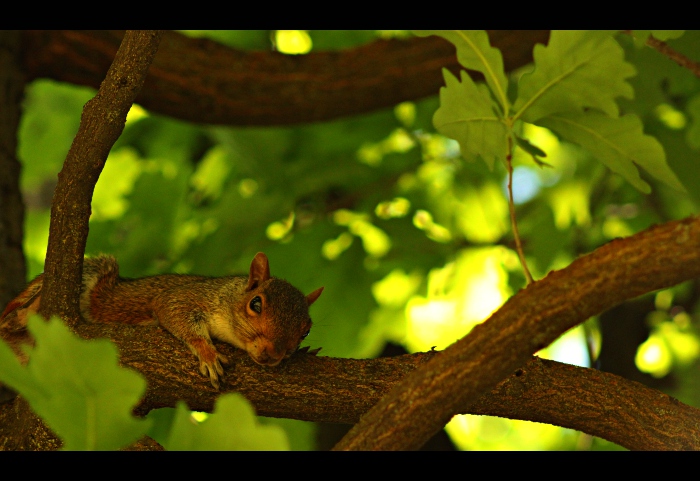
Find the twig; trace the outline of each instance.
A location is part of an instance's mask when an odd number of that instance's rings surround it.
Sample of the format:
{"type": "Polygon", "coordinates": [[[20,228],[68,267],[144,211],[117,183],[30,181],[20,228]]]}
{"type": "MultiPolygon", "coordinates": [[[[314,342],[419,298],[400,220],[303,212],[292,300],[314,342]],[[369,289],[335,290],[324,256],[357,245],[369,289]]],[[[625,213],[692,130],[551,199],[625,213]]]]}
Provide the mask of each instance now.
{"type": "MultiPolygon", "coordinates": [[[[649,35],[645,44],[656,50],[678,64],[678,65],[691,71],[696,77],[700,78],[700,62],[697,62],[689,58],[671,47],[666,43],[653,37],[653,35],[649,35]]],[[[623,33],[633,36],[632,31],[630,30],[622,30],[623,33]]]]}
{"type": "Polygon", "coordinates": [[[671,47],[666,43],[657,39],[650,35],[645,43],[675,62],[682,67],[691,71],[696,77],[700,78],[700,63],[695,61],[694,61],[671,47]]]}
{"type": "Polygon", "coordinates": [[[508,183],[507,187],[509,196],[509,207],[511,224],[516,245],[516,249],[528,284],[534,282],[526,262],[517,225],[514,202],[512,184],[513,171],[512,162],[512,138],[508,135],[508,152],[506,158],[506,163],[508,175],[508,183]]]}

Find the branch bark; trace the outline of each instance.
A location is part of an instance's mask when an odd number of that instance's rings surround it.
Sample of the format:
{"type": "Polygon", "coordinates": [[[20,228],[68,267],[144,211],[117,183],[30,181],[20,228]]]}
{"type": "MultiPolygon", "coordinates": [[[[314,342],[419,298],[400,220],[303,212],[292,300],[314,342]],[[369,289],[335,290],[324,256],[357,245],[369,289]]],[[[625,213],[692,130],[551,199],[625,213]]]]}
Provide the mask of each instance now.
{"type": "MultiPolygon", "coordinates": [[[[440,67],[446,67],[454,73],[461,69],[456,59],[454,45],[438,37],[403,40],[380,40],[355,48],[337,52],[315,52],[299,56],[284,55],[277,52],[239,51],[206,39],[192,39],[176,32],[166,32],[145,84],[136,101],[152,112],[192,122],[227,125],[286,125],[335,119],[391,107],[403,101],[414,100],[437,94],[444,83],[440,67]]],[[[48,78],[96,88],[102,80],[123,35],[123,31],[26,31],[24,35],[24,65],[29,79],[48,78]]],[[[489,31],[491,43],[503,51],[505,71],[511,71],[531,62],[534,44],[548,42],[549,31],[489,31]]]]}
{"type": "MultiPolygon", "coordinates": [[[[454,414],[463,413],[499,416],[547,423],[575,429],[615,442],[629,449],[700,449],[700,411],[659,392],[612,374],[526,357],[503,375],[492,363],[516,363],[515,359],[502,359],[522,344],[538,349],[567,325],[572,326],[612,304],[634,296],[700,276],[700,218],[691,218],[654,227],[627,239],[614,241],[518,293],[484,324],[446,351],[370,360],[335,359],[299,353],[277,368],[257,366],[246,354],[223,343],[216,347],[231,360],[222,381],[222,391],[239,391],[251,401],[260,415],[326,422],[359,423],[360,428],[379,406],[400,396],[392,411],[410,412],[413,418],[399,417],[391,436],[400,437],[402,445],[419,443],[404,434],[407,425],[423,426],[424,413],[412,406],[439,402],[440,397],[456,398],[444,423],[454,414]],[[458,396],[466,383],[459,371],[482,362],[471,374],[479,387],[491,376],[502,376],[477,395],[458,396]],[[484,333],[501,338],[475,348],[480,359],[470,362],[469,354],[458,351],[472,337],[482,338],[484,333]],[[422,384],[414,388],[414,379],[424,379],[426,367],[441,380],[426,392],[422,384]],[[493,333],[500,325],[505,334],[493,333]],[[501,348],[492,350],[491,345],[500,343],[501,348]],[[420,400],[410,404],[412,395],[420,400]],[[510,322],[506,329],[501,319],[510,322]],[[408,382],[411,390],[404,394],[408,382]]],[[[195,358],[182,343],[158,327],[142,327],[80,323],[75,331],[84,338],[106,337],[118,344],[122,364],[142,372],[148,382],[148,390],[136,411],[139,415],[160,407],[173,407],[181,398],[194,410],[211,411],[219,394],[199,372],[195,358]]],[[[16,426],[34,426],[31,448],[55,448],[55,440],[17,412],[22,412],[23,400],[19,398],[0,406],[0,440],[16,426]]],[[[441,413],[440,405],[428,408],[441,413]]]]}
{"type": "Polygon", "coordinates": [[[162,32],[154,31],[128,31],[96,96],[85,104],[80,126],[60,173],[52,202],[50,231],[44,273],[40,313],[46,318],[55,313],[73,326],[79,317],[79,299],[82,271],[82,262],[89,228],[88,224],[91,211],[91,202],[94,188],[111,148],[123,130],[128,112],[143,84],[150,65],[159,45],[162,32]]]}
{"type": "Polygon", "coordinates": [[[22,249],[24,210],[19,184],[21,166],[17,158],[17,135],[25,82],[20,63],[21,34],[17,31],[2,31],[0,35],[0,172],[4,173],[0,177],[0,306],[4,306],[23,289],[26,279],[24,254],[22,249]]]}
{"type": "Polygon", "coordinates": [[[580,258],[564,269],[551,272],[543,279],[530,285],[515,295],[487,321],[476,327],[466,336],[404,379],[362,418],[334,449],[353,450],[417,449],[445,424],[462,406],[470,405],[529,359],[532,354],[545,347],[567,330],[623,301],[700,276],[700,216],[652,227],[628,238],[614,240],[590,254],[580,258]]]}

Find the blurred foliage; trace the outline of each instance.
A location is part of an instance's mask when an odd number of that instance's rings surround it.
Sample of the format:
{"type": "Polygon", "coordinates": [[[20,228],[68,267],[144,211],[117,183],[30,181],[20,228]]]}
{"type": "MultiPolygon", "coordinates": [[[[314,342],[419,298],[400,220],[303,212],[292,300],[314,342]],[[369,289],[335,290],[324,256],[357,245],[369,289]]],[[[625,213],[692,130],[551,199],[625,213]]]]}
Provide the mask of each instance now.
{"type": "Polygon", "coordinates": [[[31,361],[22,367],[6,343],[0,340],[0,380],[18,392],[28,401],[32,408],[62,440],[64,450],[115,450],[132,443],[148,434],[168,450],[289,450],[289,443],[284,430],[278,426],[266,426],[258,423],[251,405],[244,397],[236,393],[225,394],[217,399],[213,413],[200,423],[181,402],[175,407],[152,410],[145,419],[135,417],[131,412],[146,390],[146,382],[141,373],[119,366],[117,348],[106,339],[84,340],[75,335],[56,317],[47,322],[35,315],[27,322],[36,347],[23,346],[31,361]]]}
{"type": "MultiPolygon", "coordinates": [[[[195,125],[158,116],[135,107],[96,187],[86,254],[109,253],[118,257],[123,275],[133,277],[169,272],[215,275],[245,273],[256,251],[267,253],[273,275],[285,278],[306,292],[325,285],[324,294],[311,310],[314,326],[306,342],[330,357],[377,356],[386,341],[399,342],[411,350],[443,349],[461,337],[525,285],[514,247],[505,192],[506,170],[490,144],[488,163],[463,160],[459,144],[435,131],[433,116],[453,115],[456,103],[441,105],[436,91],[434,97],[347,119],[286,128],[230,128],[195,125]]],[[[636,138],[657,139],[670,171],[641,171],[635,182],[636,168],[624,158],[609,161],[630,169],[622,173],[639,188],[652,187],[646,195],[598,161],[590,146],[570,144],[547,128],[546,122],[517,124],[520,147],[514,153],[516,208],[527,261],[536,279],[616,237],[629,235],[661,222],[697,213],[700,206],[700,80],[649,47],[638,47],[630,36],[618,33],[613,40],[602,33],[599,46],[617,60],[604,57],[601,64],[615,74],[615,91],[597,92],[599,104],[576,103],[575,108],[600,108],[611,118],[634,116],[636,138]],[[671,170],[685,187],[685,193],[667,185],[671,170]]],[[[22,186],[27,204],[25,247],[32,278],[42,270],[47,240],[50,194],[79,122],[82,106],[93,94],[90,90],[39,79],[28,88],[20,133],[20,156],[24,166],[22,186]]],[[[688,283],[656,294],[657,310],[648,314],[649,339],[638,347],[638,367],[655,376],[673,376],[674,386],[668,393],[700,408],[698,285],[688,283]]],[[[556,427],[499,419],[458,416],[447,427],[454,441],[464,449],[610,449],[610,443],[556,427]]],[[[301,42],[314,51],[350,48],[380,37],[408,35],[400,31],[299,31],[295,34],[266,31],[185,31],[190,36],[204,36],[236,48],[291,51],[301,42]]],[[[500,116],[490,106],[494,99],[523,107],[513,94],[515,81],[524,80],[523,100],[555,69],[561,42],[549,50],[538,47],[546,68],[534,76],[527,67],[508,76],[487,75],[489,87],[447,74],[448,90],[442,100],[464,95],[475,100],[486,114],[500,116]]],[[[594,319],[540,353],[567,362],[593,366],[602,341],[594,319]]],[[[664,33],[669,45],[694,59],[700,59],[700,32],[664,33]]],[[[522,118],[534,122],[556,109],[557,99],[582,87],[581,78],[555,92],[522,118]]],[[[283,421],[294,449],[312,448],[314,431],[309,423],[283,421]]],[[[585,121],[601,123],[602,113],[588,113],[585,121]]],[[[463,149],[468,138],[457,135],[463,149]]],[[[467,148],[468,158],[480,154],[467,148]]]]}

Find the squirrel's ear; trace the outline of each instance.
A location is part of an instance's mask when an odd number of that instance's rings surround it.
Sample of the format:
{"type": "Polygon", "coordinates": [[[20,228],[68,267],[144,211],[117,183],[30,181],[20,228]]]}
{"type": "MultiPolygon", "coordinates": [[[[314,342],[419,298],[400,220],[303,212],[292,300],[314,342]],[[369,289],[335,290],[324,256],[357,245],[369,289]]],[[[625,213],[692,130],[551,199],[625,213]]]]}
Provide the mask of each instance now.
{"type": "Polygon", "coordinates": [[[325,287],[321,287],[306,296],[307,304],[309,306],[315,302],[321,294],[324,288],[325,287]]]}
{"type": "Polygon", "coordinates": [[[251,264],[248,282],[246,289],[248,291],[253,289],[263,282],[270,278],[270,272],[268,258],[264,253],[260,252],[255,255],[255,256],[251,264]]]}

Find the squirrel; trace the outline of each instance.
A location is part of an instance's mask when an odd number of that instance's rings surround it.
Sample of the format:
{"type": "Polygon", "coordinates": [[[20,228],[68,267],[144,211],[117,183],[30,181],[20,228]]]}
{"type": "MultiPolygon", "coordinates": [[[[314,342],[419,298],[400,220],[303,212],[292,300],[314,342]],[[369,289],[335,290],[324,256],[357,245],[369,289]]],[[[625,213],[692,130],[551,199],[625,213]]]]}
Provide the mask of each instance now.
{"type": "MultiPolygon", "coordinates": [[[[267,255],[260,252],[253,259],[248,276],[211,277],[179,274],[165,274],[133,279],[121,278],[115,257],[104,255],[84,259],[79,311],[87,322],[120,323],[139,325],[160,325],[187,345],[197,358],[201,375],[209,377],[212,385],[218,390],[220,386],[219,378],[224,372],[221,363],[228,364],[228,359],[217,351],[210,339],[215,338],[246,351],[255,362],[262,365],[275,366],[293,354],[309,333],[312,324],[308,308],[322,294],[322,287],[305,296],[302,292],[283,279],[271,277],[267,255]]],[[[39,274],[6,308],[0,317],[0,331],[23,362],[27,359],[17,344],[8,339],[14,333],[26,332],[26,322],[28,315],[37,311],[40,303],[43,274],[39,274]]]]}

